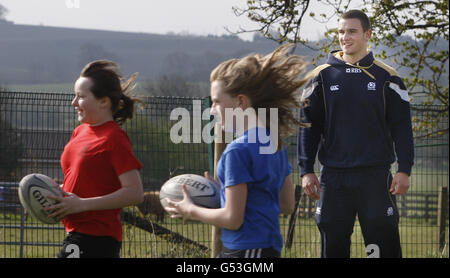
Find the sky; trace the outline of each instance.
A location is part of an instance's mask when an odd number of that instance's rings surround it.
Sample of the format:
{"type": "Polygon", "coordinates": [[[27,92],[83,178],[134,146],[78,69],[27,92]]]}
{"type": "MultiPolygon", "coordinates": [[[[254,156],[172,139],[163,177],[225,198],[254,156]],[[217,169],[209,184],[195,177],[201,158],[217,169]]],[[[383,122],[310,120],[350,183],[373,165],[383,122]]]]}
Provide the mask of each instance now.
{"type": "MultiPolygon", "coordinates": [[[[237,17],[232,10],[232,6],[245,7],[247,0],[0,0],[0,4],[9,9],[5,19],[16,24],[37,25],[120,31],[165,34],[171,32],[178,34],[206,35],[210,34],[217,35],[229,34],[225,27],[235,32],[241,27],[247,29],[257,28],[257,25],[244,16],[237,17]]],[[[304,33],[308,39],[315,40],[326,30],[326,26],[310,20],[306,20],[304,28],[308,31],[304,33]]],[[[242,39],[251,40],[254,34],[239,35],[242,39]]],[[[327,8],[322,6],[321,11],[327,8]]]]}

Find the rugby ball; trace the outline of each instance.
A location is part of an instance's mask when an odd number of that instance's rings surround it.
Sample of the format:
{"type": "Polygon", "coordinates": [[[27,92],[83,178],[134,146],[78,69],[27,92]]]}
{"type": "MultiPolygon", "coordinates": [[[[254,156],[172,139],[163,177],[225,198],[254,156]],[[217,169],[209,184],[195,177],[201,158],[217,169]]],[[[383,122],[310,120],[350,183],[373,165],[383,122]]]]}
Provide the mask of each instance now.
{"type": "Polygon", "coordinates": [[[162,206],[165,207],[168,205],[165,197],[175,201],[183,200],[182,185],[186,183],[187,190],[192,200],[196,205],[208,208],[220,208],[220,198],[219,187],[216,182],[208,179],[199,175],[191,174],[183,174],[174,177],[165,182],[160,189],[160,195],[159,195],[162,206]]]}
{"type": "Polygon", "coordinates": [[[47,224],[55,224],[59,222],[58,220],[48,217],[49,213],[43,209],[56,203],[57,202],[46,197],[49,195],[53,195],[62,197],[62,194],[57,183],[49,177],[42,174],[34,173],[26,176],[20,181],[18,193],[21,204],[31,215],[40,221],[47,224]]]}

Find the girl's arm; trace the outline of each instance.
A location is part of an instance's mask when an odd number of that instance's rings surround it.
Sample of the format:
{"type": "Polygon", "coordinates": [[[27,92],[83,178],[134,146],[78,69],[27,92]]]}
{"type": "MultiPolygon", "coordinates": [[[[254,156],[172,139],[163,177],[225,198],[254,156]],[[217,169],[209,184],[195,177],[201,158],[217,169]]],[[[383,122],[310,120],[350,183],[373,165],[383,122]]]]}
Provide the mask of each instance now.
{"type": "Polygon", "coordinates": [[[56,217],[61,219],[70,214],[79,213],[85,211],[100,210],[115,209],[137,204],[141,203],[143,200],[143,189],[141,179],[138,170],[134,169],[124,173],[119,176],[122,187],[116,191],[106,195],[102,196],[87,198],[81,198],[72,193],[65,193],[66,197],[48,196],[48,198],[58,201],[56,205],[51,206],[46,209],[48,211],[53,211],[50,215],[50,217],[56,217]]]}
{"type": "Polygon", "coordinates": [[[238,230],[244,221],[244,217],[247,195],[247,184],[245,183],[235,185],[226,187],[225,192],[225,196],[226,200],[224,208],[212,209],[201,207],[194,204],[184,184],[182,188],[184,197],[182,201],[177,202],[167,199],[169,206],[165,208],[170,214],[172,218],[179,218],[197,220],[202,222],[231,230],[238,230]]]}

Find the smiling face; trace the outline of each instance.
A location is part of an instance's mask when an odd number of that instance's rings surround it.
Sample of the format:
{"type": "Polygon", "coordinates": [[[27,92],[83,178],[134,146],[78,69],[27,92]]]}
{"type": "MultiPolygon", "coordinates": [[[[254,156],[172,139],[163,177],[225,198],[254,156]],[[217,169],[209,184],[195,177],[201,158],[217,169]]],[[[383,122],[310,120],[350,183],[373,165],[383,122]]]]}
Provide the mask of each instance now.
{"type": "Polygon", "coordinates": [[[74,89],[75,93],[75,97],[72,101],[72,107],[73,105],[78,113],[78,120],[82,123],[86,123],[94,126],[102,124],[110,120],[113,120],[112,114],[110,106],[110,100],[106,97],[98,99],[93,94],[90,89],[92,87],[93,83],[90,78],[80,77],[75,83],[74,89]]]}
{"type": "Polygon", "coordinates": [[[213,81],[211,84],[211,96],[212,104],[210,114],[217,117],[221,123],[223,129],[225,129],[225,108],[236,108],[237,106],[238,99],[225,92],[223,81],[213,81]]]}
{"type": "Polygon", "coordinates": [[[359,19],[355,18],[349,18],[345,19],[343,18],[339,20],[338,32],[339,34],[339,42],[342,49],[344,53],[344,60],[351,63],[357,62],[368,54],[368,42],[371,36],[371,30],[364,31],[361,23],[359,19]]]}
{"type": "Polygon", "coordinates": [[[257,116],[249,98],[244,94],[239,94],[235,96],[227,92],[224,85],[224,81],[220,80],[216,80],[211,83],[211,97],[212,103],[210,111],[211,115],[215,116],[217,120],[221,123],[222,130],[226,132],[234,133],[240,136],[245,131],[250,128],[257,126],[259,123],[256,118],[257,116]]]}

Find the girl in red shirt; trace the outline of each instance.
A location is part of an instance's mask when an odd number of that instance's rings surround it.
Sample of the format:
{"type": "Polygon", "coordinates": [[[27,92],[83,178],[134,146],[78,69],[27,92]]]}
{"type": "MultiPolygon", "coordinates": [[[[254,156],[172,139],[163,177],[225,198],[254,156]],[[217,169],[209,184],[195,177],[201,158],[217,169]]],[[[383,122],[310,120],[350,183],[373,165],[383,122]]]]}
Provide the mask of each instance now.
{"type": "Polygon", "coordinates": [[[75,94],[72,104],[77,112],[78,120],[82,123],[74,130],[70,140],[65,147],[61,157],[61,165],[64,175],[64,182],[62,186],[65,197],[51,196],[59,203],[47,209],[53,213],[49,216],[61,218],[68,234],[57,257],[119,257],[120,253],[122,237],[122,225],[120,219],[120,212],[123,207],[139,204],[143,201],[143,189],[139,171],[143,167],[133,153],[129,137],[119,126],[133,115],[134,105],[137,100],[127,96],[127,90],[136,77],[136,73],[122,85],[118,67],[115,63],[105,60],[99,60],[87,64],[82,71],[74,86],[75,94]]]}

